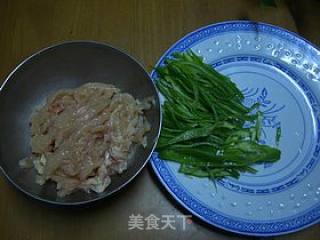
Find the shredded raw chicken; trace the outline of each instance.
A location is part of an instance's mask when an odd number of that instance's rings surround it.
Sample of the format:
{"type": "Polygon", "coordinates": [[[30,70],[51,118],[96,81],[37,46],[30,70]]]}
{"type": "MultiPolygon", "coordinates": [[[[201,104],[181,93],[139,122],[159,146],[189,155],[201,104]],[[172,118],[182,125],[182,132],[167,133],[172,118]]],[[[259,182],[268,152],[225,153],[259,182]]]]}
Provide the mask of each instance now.
{"type": "Polygon", "coordinates": [[[60,90],[48,98],[46,104],[32,114],[31,123],[32,140],[31,138],[32,156],[20,161],[20,166],[24,168],[34,167],[37,171],[36,182],[41,185],[50,180],[56,182],[58,196],[64,196],[80,189],[87,191],[103,192],[111,182],[110,175],[120,174],[127,169],[127,161],[133,153],[133,147],[138,144],[146,145],[146,134],[150,129],[150,125],[144,115],[144,111],[150,108],[152,104],[150,99],[139,101],[127,93],[121,93],[119,89],[114,86],[101,83],[89,83],[75,89],[60,90]]]}

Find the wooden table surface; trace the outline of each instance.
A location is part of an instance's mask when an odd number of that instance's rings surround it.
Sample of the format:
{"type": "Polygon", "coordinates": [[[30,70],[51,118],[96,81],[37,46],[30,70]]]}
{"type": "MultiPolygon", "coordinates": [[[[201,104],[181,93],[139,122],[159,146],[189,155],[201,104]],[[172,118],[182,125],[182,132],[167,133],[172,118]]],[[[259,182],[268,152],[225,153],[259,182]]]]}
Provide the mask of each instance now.
{"type": "MultiPolygon", "coordinates": [[[[5,76],[24,58],[42,48],[61,41],[76,39],[96,40],[108,43],[125,50],[138,59],[150,71],[157,60],[168,47],[187,33],[203,25],[234,19],[247,19],[271,23],[299,33],[316,44],[320,44],[320,19],[319,15],[320,3],[314,0],[277,1],[277,8],[261,7],[258,0],[115,0],[111,1],[95,0],[20,0],[0,0],[0,79],[4,80],[5,76]]],[[[232,234],[207,226],[195,218],[183,231],[181,226],[177,226],[177,230],[128,230],[129,215],[139,213],[145,216],[152,214],[159,216],[167,214],[189,214],[176,204],[159,183],[149,165],[128,187],[112,198],[88,208],[74,209],[64,209],[45,206],[26,198],[18,192],[1,176],[0,181],[0,239],[9,239],[20,240],[25,239],[36,240],[71,239],[83,240],[112,239],[248,239],[248,237],[232,234]]],[[[273,239],[320,239],[320,229],[318,224],[300,232],[279,237],[273,239]]]]}

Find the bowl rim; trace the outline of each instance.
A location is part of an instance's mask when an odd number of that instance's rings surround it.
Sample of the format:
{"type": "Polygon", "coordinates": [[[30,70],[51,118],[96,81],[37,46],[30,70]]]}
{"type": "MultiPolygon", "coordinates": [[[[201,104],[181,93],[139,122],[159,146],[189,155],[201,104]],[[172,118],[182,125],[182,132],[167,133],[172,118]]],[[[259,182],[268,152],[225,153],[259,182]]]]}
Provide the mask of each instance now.
{"type": "Polygon", "coordinates": [[[94,40],[69,40],[65,41],[61,41],[40,49],[29,56],[25,58],[16,65],[5,78],[2,84],[0,84],[0,101],[1,99],[2,91],[7,83],[16,72],[25,64],[30,61],[34,58],[48,51],[53,49],[64,45],[75,44],[90,44],[110,48],[128,57],[134,62],[145,72],[155,91],[155,96],[159,103],[159,121],[158,130],[156,135],[153,140],[152,146],[150,152],[140,168],[122,184],[116,188],[112,191],[92,199],[82,201],[68,202],[60,202],[52,200],[45,199],[24,189],[13,180],[7,173],[2,166],[2,162],[0,158],[0,171],[4,175],[6,180],[10,183],[18,190],[25,194],[27,196],[43,203],[50,204],[58,206],[77,206],[90,204],[101,200],[107,198],[123,189],[130,183],[139,175],[150,159],[156,147],[159,138],[162,125],[162,107],[160,101],[160,93],[150,75],[143,65],[134,57],[124,50],[113,46],[107,43],[94,40]]]}

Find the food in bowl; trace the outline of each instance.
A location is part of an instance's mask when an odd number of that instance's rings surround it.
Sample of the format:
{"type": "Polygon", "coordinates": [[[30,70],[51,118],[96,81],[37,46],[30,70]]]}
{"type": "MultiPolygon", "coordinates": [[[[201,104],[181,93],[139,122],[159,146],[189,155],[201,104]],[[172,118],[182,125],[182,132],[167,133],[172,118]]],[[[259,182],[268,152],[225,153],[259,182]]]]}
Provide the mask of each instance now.
{"type": "Polygon", "coordinates": [[[41,185],[50,180],[55,181],[58,196],[63,197],[77,190],[93,191],[99,193],[104,191],[111,182],[110,176],[121,173],[127,169],[128,163],[133,155],[137,146],[141,145],[146,148],[146,134],[150,129],[150,125],[143,113],[152,107],[152,99],[148,98],[140,101],[128,93],[124,93],[114,86],[102,83],[87,83],[77,88],[60,90],[47,98],[46,103],[32,114],[30,123],[31,131],[31,141],[32,155],[20,161],[20,167],[25,168],[34,168],[37,173],[35,181],[41,185]]]}

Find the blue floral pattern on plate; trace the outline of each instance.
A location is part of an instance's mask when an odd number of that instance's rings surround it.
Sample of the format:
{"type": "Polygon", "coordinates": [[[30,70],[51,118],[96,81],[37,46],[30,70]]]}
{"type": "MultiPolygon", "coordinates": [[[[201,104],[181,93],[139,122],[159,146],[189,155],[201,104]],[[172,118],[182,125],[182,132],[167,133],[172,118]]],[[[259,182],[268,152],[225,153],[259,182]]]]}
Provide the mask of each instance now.
{"type": "MultiPolygon", "coordinates": [[[[218,181],[216,189],[209,179],[192,178],[178,173],[178,164],[161,160],[155,151],[151,159],[151,165],[162,183],[176,200],[192,213],[208,223],[226,230],[248,235],[267,236],[283,234],[299,230],[318,222],[320,218],[320,181],[317,175],[319,171],[320,137],[319,93],[320,89],[320,51],[307,41],[293,33],[271,25],[246,21],[233,21],[207,26],[189,34],[177,42],[162,56],[157,65],[161,65],[165,57],[170,56],[172,52],[191,49],[203,57],[205,61],[224,74],[230,77],[242,90],[245,96],[244,104],[251,105],[257,101],[261,104],[260,110],[264,112],[262,143],[275,145],[276,128],[281,125],[282,135],[279,147],[283,153],[279,162],[272,164],[263,164],[255,166],[258,170],[257,174],[242,174],[238,180],[227,178],[218,181]]],[[[156,80],[156,73],[152,72],[152,77],[156,80]]]]}

